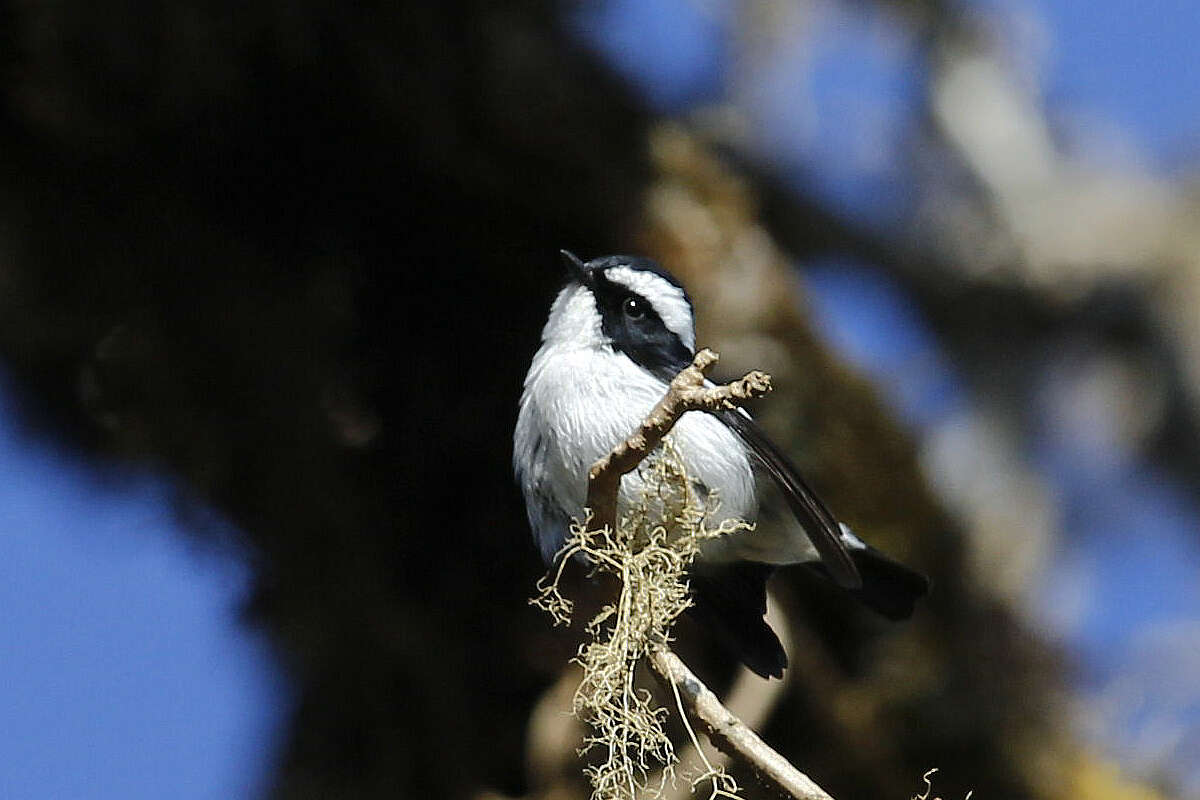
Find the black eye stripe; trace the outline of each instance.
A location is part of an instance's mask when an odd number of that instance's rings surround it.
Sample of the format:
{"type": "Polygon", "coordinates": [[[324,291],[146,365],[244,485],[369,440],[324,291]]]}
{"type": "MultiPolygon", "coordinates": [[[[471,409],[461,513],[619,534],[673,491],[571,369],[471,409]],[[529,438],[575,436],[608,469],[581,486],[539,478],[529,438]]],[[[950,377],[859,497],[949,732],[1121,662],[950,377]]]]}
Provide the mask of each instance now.
{"type": "Polygon", "coordinates": [[[602,271],[592,272],[592,288],[598,308],[603,316],[607,313],[623,312],[627,302],[633,301],[641,311],[646,324],[669,332],[661,317],[653,305],[646,297],[622,284],[612,280],[602,271]]]}
{"type": "Polygon", "coordinates": [[[609,279],[603,270],[593,270],[591,274],[591,287],[601,319],[603,332],[617,351],[621,352],[648,371],[669,377],[687,365],[693,356],[690,350],[683,344],[678,335],[667,327],[655,308],[645,297],[623,285],[609,279]],[[635,315],[627,312],[626,307],[631,300],[642,313],[635,315]]]}

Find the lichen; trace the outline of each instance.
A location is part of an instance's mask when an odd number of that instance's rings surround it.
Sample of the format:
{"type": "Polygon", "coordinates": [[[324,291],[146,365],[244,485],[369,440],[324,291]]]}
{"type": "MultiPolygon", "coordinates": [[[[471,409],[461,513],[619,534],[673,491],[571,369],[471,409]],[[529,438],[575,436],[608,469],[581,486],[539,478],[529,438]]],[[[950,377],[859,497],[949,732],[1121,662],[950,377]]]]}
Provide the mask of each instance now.
{"type": "MultiPolygon", "coordinates": [[[[599,762],[585,768],[593,788],[592,800],[632,800],[640,796],[658,797],[668,781],[674,780],[675,749],[663,726],[669,712],[657,704],[651,692],[634,684],[638,665],[650,651],[669,644],[674,623],[691,603],[686,575],[705,541],[750,530],[751,524],[730,519],[711,529],[707,525],[710,508],[696,495],[669,436],[639,468],[644,487],[639,503],[612,528],[589,529],[590,516],[574,522],[550,574],[538,582],[539,595],[530,602],[549,613],[556,624],[569,624],[574,604],[558,590],[565,565],[581,558],[596,572],[610,573],[620,580],[620,594],[615,602],[603,607],[585,626],[589,638],[574,659],[584,673],[573,699],[573,711],[591,726],[579,754],[600,751],[599,762]]],[[[708,780],[712,790],[711,797],[736,795],[737,787],[732,778],[706,761],[694,784],[708,780]]],[[[694,741],[695,736],[684,716],[681,721],[694,741]]]]}

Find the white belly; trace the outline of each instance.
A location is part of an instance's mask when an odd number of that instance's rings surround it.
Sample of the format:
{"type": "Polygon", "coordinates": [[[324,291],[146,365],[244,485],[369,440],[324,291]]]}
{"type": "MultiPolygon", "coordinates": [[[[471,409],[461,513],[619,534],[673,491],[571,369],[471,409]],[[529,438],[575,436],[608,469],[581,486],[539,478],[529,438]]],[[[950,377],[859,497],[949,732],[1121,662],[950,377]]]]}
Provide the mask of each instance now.
{"type": "MultiPolygon", "coordinates": [[[[537,354],[527,379],[518,422],[517,441],[531,441],[538,430],[545,439],[540,443],[538,472],[539,490],[552,498],[567,517],[581,518],[586,497],[589,466],[634,432],[668,388],[665,383],[649,375],[622,354],[600,357],[588,350],[569,351],[545,348],[537,354]]],[[[720,509],[708,520],[711,526],[729,518],[753,521],[757,508],[754,491],[754,477],[745,447],[737,436],[715,417],[702,412],[688,412],[678,422],[670,435],[690,480],[712,491],[720,509]]],[[[637,471],[623,477],[618,500],[619,517],[643,500],[645,486],[637,471]]],[[[560,537],[566,532],[535,530],[539,538],[560,537]]]]}

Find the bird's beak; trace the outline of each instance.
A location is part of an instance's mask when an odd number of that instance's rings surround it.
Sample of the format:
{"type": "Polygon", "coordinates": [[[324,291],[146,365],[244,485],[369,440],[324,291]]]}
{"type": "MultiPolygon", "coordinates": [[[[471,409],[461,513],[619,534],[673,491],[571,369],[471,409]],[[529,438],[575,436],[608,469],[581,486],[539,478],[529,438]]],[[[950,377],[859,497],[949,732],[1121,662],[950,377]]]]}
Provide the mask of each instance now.
{"type": "Polygon", "coordinates": [[[568,280],[580,283],[586,286],[587,280],[587,269],[585,264],[576,255],[569,251],[564,249],[559,251],[561,256],[567,273],[568,280]]]}

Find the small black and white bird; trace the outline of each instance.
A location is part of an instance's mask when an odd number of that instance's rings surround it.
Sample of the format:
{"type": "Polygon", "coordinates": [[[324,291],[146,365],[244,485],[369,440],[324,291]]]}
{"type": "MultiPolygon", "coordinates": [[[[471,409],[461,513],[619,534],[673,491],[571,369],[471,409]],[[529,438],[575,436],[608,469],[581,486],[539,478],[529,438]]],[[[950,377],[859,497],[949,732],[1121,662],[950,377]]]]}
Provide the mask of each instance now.
{"type": "MultiPolygon", "coordinates": [[[[606,256],[585,263],[563,250],[569,279],[554,301],[524,385],[514,437],[513,471],[525,497],[530,525],[545,561],[550,564],[563,544],[572,518],[582,518],[590,466],[636,429],[667,390],[670,380],[693,360],[695,347],[692,301],[679,282],[652,260],[627,256],[606,256]]],[[[757,520],[760,496],[774,483],[796,522],[717,539],[705,545],[690,577],[693,599],[692,615],[717,635],[748,667],[763,677],[781,675],[788,661],[779,640],[764,620],[766,581],[777,566],[803,563],[889,619],[906,619],[928,588],[927,579],[865,544],[837,520],[809,488],[790,459],[772,443],[744,410],[684,413],[672,431],[672,441],[700,497],[712,500],[718,523],[726,519],[757,520]]],[[[642,497],[642,481],[636,471],[623,477],[618,499],[618,518],[642,497]]]]}

